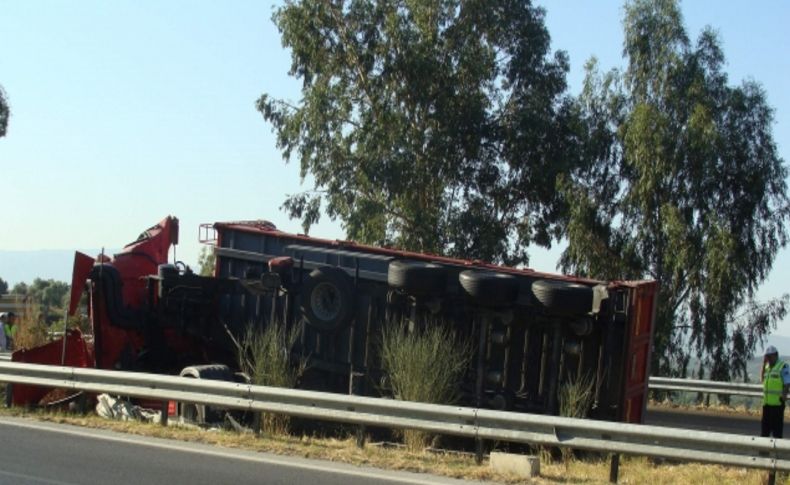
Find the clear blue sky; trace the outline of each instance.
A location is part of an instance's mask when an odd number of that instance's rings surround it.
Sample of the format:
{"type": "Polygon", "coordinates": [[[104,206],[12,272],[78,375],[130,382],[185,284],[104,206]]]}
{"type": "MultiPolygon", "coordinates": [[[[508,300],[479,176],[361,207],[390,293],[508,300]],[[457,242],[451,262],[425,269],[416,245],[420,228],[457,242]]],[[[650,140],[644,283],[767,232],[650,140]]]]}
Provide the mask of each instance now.
{"type": "MultiPolygon", "coordinates": [[[[170,213],[182,219],[179,259],[196,262],[198,225],[203,222],[265,218],[284,230],[299,231],[298,222],[289,220],[279,208],[286,195],[301,190],[297,165],[284,165],[269,127],[253,106],[261,93],[298,101],[299,83],[287,75],[290,59],[270,18],[276,2],[154,1],[56,1],[0,0],[0,82],[6,90],[13,110],[8,136],[0,141],[0,191],[4,204],[0,212],[0,250],[67,249],[81,247],[120,247],[144,229],[170,213]]],[[[786,25],[790,17],[790,1],[764,0],[749,3],[700,0],[682,3],[687,29],[693,39],[706,24],[719,30],[732,84],[751,77],[762,83],[776,112],[775,137],[784,160],[790,159],[790,95],[787,91],[790,63],[786,25]]],[[[571,60],[570,87],[574,95],[580,90],[583,63],[594,54],[604,69],[622,65],[621,1],[543,0],[554,48],[568,51],[571,60]]],[[[790,249],[782,251],[760,297],[778,296],[789,287],[790,249]]],[[[533,250],[533,267],[553,271],[558,250],[533,250]]],[[[340,226],[327,220],[312,229],[314,235],[342,239],[340,226]]],[[[789,318],[776,333],[790,335],[789,318]]]]}

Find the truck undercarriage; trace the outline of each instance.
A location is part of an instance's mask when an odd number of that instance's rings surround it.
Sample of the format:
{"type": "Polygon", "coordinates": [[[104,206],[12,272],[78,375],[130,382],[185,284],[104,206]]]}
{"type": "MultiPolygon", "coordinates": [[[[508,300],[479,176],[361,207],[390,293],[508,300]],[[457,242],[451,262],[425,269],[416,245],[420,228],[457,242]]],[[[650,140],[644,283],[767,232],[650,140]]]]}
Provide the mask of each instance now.
{"type": "MultiPolygon", "coordinates": [[[[315,390],[376,396],[386,392],[380,354],[382,329],[397,324],[410,333],[432,325],[448,326],[459,341],[469,344],[474,354],[460,384],[460,404],[512,411],[558,414],[561,385],[584,378],[592,383],[594,396],[589,418],[641,422],[645,401],[656,292],[656,282],[604,282],[403,251],[285,233],[264,221],[227,222],[201,226],[201,241],[212,245],[216,260],[213,276],[199,276],[182,264],[168,262],[168,249],[178,242],[178,219],[167,217],[111,258],[75,254],[70,313],[74,313],[84,290],[87,294],[92,341],[71,329],[61,341],[13,353],[12,361],[186,375],[202,378],[233,379],[238,367],[236,343],[250,327],[262,329],[275,324],[297,329],[299,337],[290,350],[293,361],[307,363],[298,387],[315,390]]],[[[36,404],[48,390],[22,385],[14,387],[13,402],[19,405],[36,404]]]]}

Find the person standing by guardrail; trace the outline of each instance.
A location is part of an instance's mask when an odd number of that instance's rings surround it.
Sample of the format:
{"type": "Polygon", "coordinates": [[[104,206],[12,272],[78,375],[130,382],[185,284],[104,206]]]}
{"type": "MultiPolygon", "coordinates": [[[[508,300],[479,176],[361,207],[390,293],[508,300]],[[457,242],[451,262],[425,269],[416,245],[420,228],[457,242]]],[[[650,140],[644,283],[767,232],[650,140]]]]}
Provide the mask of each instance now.
{"type": "Polygon", "coordinates": [[[783,438],[783,431],[784,409],[788,391],[790,387],[790,367],[786,362],[779,360],[778,351],[773,345],[769,345],[765,351],[764,363],[762,373],[763,387],[764,391],[761,427],[761,436],[766,437],[783,438]]]}
{"type": "Polygon", "coordinates": [[[6,312],[0,313],[0,351],[7,351],[7,343],[5,331],[6,324],[8,319],[8,315],[6,312]]]}
{"type": "Polygon", "coordinates": [[[7,312],[7,319],[4,325],[4,329],[6,344],[6,350],[15,350],[15,339],[18,328],[17,319],[17,315],[13,312],[7,312]]]}
{"type": "Polygon", "coordinates": [[[19,319],[16,313],[12,312],[8,312],[8,321],[5,327],[6,335],[7,348],[12,351],[16,349],[16,337],[19,327],[19,319]]]}

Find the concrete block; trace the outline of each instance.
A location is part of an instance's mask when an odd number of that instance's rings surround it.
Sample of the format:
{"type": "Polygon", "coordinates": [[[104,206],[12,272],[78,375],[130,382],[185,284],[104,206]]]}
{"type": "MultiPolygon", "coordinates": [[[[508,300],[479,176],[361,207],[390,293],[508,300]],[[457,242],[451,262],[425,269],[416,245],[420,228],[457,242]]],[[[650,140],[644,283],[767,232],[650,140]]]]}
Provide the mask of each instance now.
{"type": "Polygon", "coordinates": [[[499,452],[491,452],[490,457],[490,467],[493,471],[507,473],[516,475],[521,478],[530,478],[539,476],[540,472],[540,462],[539,457],[535,456],[523,455],[499,452]]]}

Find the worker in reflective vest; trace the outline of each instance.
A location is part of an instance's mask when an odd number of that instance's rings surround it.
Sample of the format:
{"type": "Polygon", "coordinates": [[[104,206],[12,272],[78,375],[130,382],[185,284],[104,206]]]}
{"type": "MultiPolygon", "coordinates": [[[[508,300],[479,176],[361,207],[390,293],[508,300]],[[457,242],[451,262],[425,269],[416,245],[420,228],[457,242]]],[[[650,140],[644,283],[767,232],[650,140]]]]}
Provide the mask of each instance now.
{"type": "Polygon", "coordinates": [[[8,315],[6,312],[0,313],[0,351],[7,351],[7,344],[5,331],[6,323],[8,320],[8,315]]]}
{"type": "Polygon", "coordinates": [[[783,438],[783,422],[785,403],[790,383],[790,368],[786,362],[779,360],[778,351],[774,346],[770,345],[766,348],[763,371],[763,383],[764,391],[761,436],[779,438],[783,438]]]}
{"type": "Polygon", "coordinates": [[[16,314],[13,312],[9,312],[6,314],[7,318],[5,322],[3,330],[5,334],[6,346],[6,350],[15,350],[14,341],[17,331],[18,326],[16,320],[16,314]]]}

